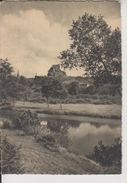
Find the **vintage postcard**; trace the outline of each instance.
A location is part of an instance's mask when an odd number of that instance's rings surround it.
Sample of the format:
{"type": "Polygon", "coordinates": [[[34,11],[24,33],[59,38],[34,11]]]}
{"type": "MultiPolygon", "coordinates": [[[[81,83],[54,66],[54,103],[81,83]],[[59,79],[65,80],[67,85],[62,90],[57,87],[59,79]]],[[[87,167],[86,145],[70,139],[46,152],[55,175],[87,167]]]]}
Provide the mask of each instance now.
{"type": "Polygon", "coordinates": [[[9,175],[17,175],[22,177],[20,180],[26,175],[36,176],[40,175],[43,181],[43,175],[81,175],[85,178],[100,176],[106,176],[108,182],[112,181],[111,175],[119,178],[114,182],[124,181],[123,173],[125,172],[125,160],[123,163],[123,150],[122,146],[123,138],[122,97],[123,93],[122,76],[122,34],[121,1],[60,1],[5,1],[0,4],[0,71],[0,119],[1,141],[1,173],[6,183],[9,175]]]}

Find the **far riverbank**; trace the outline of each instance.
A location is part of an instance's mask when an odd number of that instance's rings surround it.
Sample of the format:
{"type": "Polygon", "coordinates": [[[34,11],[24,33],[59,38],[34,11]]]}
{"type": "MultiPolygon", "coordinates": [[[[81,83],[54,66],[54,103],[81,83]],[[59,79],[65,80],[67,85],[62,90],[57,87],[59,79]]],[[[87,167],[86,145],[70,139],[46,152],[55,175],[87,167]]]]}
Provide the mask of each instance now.
{"type": "Polygon", "coordinates": [[[47,104],[43,103],[39,103],[27,102],[23,103],[23,102],[18,101],[15,103],[14,110],[18,110],[22,111],[30,109],[35,111],[38,113],[50,114],[55,115],[69,115],[84,116],[91,117],[108,118],[117,119],[121,119],[121,116],[122,106],[117,104],[105,105],[87,104],[62,104],[62,109],[60,109],[60,105],[58,104],[49,104],[49,108],[47,108],[47,104]]]}

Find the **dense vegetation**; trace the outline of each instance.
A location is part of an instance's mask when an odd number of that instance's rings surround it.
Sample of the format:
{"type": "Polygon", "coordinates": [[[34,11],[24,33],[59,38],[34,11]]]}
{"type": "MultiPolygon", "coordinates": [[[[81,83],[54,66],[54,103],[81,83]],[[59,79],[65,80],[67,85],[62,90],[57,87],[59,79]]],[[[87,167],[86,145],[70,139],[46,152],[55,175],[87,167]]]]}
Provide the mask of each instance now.
{"type": "MultiPolygon", "coordinates": [[[[97,81],[90,77],[70,77],[66,76],[66,73],[62,71],[61,70],[59,65],[54,65],[49,69],[48,76],[44,76],[40,77],[35,76],[35,78],[26,78],[23,76],[15,76],[11,73],[13,73],[13,69],[11,65],[8,61],[9,60],[2,60],[1,58],[0,89],[0,95],[1,105],[7,105],[8,102],[11,102],[13,106],[15,104],[15,100],[23,101],[23,104],[25,104],[25,101],[36,102],[42,102],[42,103],[46,102],[48,107],[49,107],[49,103],[60,103],[60,107],[62,110],[62,103],[82,103],[105,104],[110,104],[114,103],[121,104],[121,99],[117,93],[114,87],[110,81],[103,81],[103,84],[98,85],[97,81]]],[[[121,78],[114,77],[115,80],[119,80],[121,78]]]]}
{"type": "MultiPolygon", "coordinates": [[[[59,57],[61,60],[61,64],[62,68],[67,69],[67,68],[71,69],[75,67],[83,68],[85,73],[83,77],[67,77],[65,71],[60,70],[60,65],[53,65],[49,70],[47,76],[35,76],[35,78],[26,78],[23,76],[19,76],[19,72],[16,77],[13,73],[13,67],[7,59],[0,59],[0,106],[15,106],[15,100],[22,101],[25,106],[25,101],[38,102],[46,102],[48,108],[50,103],[60,103],[60,109],[62,109],[62,103],[83,103],[106,104],[113,104],[111,103],[121,104],[121,84],[122,86],[121,77],[121,32],[117,27],[113,32],[105,21],[102,16],[96,17],[86,13],[76,21],[72,21],[72,27],[69,31],[69,35],[72,41],[70,48],[61,52],[59,57]]],[[[26,111],[12,122],[5,119],[3,121],[3,129],[10,128],[22,130],[24,135],[32,135],[36,141],[52,151],[59,151],[61,147],[70,151],[73,144],[68,133],[68,124],[64,123],[59,125],[55,121],[56,132],[53,125],[49,121],[47,126],[41,126],[37,113],[29,111],[26,111]]],[[[120,173],[121,169],[121,139],[115,139],[115,143],[110,146],[106,146],[100,141],[98,145],[94,147],[92,155],[87,155],[88,158],[93,160],[105,167],[113,167],[113,173],[120,173]]],[[[21,146],[13,145],[5,136],[2,140],[0,148],[2,155],[1,165],[3,174],[18,173],[16,174],[22,173],[22,169],[20,153],[21,146]]]]}
{"type": "Polygon", "coordinates": [[[1,150],[2,154],[1,152],[2,157],[1,162],[1,168],[2,174],[19,174],[23,173],[23,168],[21,164],[21,159],[20,152],[21,146],[17,146],[12,144],[7,138],[8,137],[3,137],[1,141],[1,150]]]}
{"type": "Polygon", "coordinates": [[[70,38],[72,41],[71,45],[70,43],[70,48],[61,52],[59,57],[61,60],[62,67],[65,69],[67,68],[71,69],[75,67],[78,68],[83,68],[86,75],[90,77],[92,76],[95,81],[98,85],[102,85],[108,82],[108,83],[111,82],[116,92],[121,96],[121,32],[118,27],[116,29],[112,31],[111,28],[106,22],[103,18],[103,16],[99,15],[98,17],[85,13],[83,16],[78,18],[78,20],[72,22],[72,28],[68,31],[69,33],[70,38]]]}
{"type": "Polygon", "coordinates": [[[92,155],[87,155],[87,158],[91,159],[101,164],[102,166],[107,167],[114,167],[116,169],[116,173],[120,173],[121,171],[122,155],[121,151],[122,145],[122,143],[121,138],[116,138],[114,144],[113,144],[109,146],[105,146],[102,142],[101,140],[98,144],[98,146],[95,146],[93,151],[92,155]]]}
{"type": "MultiPolygon", "coordinates": [[[[22,113],[16,120],[12,121],[3,120],[3,127],[5,128],[22,130],[25,136],[26,135],[31,135],[35,138],[36,142],[41,144],[43,146],[51,151],[56,152],[58,152],[63,148],[67,150],[76,154],[78,154],[73,146],[73,142],[70,138],[68,132],[68,124],[75,128],[75,125],[80,125],[80,124],[61,122],[63,121],[48,121],[46,126],[40,124],[40,120],[36,112],[27,111],[22,113]]],[[[121,164],[122,160],[121,147],[122,143],[121,138],[116,138],[114,144],[106,146],[100,141],[97,146],[94,147],[93,152],[91,155],[86,155],[86,157],[98,163],[102,166],[105,167],[104,171],[108,173],[121,173],[121,164]]],[[[6,137],[4,139],[3,137],[1,148],[2,146],[2,154],[7,155],[5,156],[2,155],[2,173],[21,173],[22,171],[22,166],[20,163],[20,150],[21,146],[19,147],[16,146],[10,143],[6,137]]]]}

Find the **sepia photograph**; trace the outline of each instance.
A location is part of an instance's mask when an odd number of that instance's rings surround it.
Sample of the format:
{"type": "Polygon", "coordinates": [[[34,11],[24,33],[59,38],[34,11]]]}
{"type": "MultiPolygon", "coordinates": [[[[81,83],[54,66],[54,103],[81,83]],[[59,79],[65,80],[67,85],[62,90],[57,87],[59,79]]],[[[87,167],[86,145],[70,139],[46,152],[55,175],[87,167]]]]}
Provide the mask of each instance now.
{"type": "Polygon", "coordinates": [[[121,3],[117,1],[111,2],[104,1],[96,2],[73,2],[43,1],[11,2],[7,1],[0,4],[0,27],[1,31],[0,48],[0,119],[1,143],[0,147],[1,153],[1,175],[12,174],[69,175],[122,175],[122,50],[121,41],[122,37],[121,30],[121,3]]]}

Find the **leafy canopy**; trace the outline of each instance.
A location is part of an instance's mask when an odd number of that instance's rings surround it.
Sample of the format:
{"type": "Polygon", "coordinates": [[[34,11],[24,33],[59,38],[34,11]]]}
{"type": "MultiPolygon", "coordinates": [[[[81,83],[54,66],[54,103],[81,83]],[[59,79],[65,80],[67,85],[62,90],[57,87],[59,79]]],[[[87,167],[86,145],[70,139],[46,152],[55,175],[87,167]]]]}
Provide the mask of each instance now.
{"type": "Polygon", "coordinates": [[[69,68],[71,69],[75,67],[83,67],[84,71],[87,76],[91,76],[95,78],[101,75],[106,74],[109,80],[115,85],[116,85],[115,81],[113,80],[112,75],[121,75],[121,33],[119,29],[117,27],[115,30],[111,31],[111,29],[105,21],[101,15],[97,17],[86,13],[76,21],[73,20],[72,27],[69,31],[69,35],[72,41],[70,48],[61,52],[59,57],[62,61],[61,60],[61,64],[64,69],[69,68]]]}

